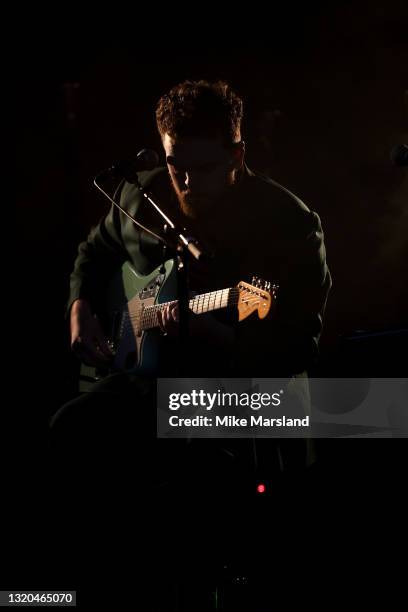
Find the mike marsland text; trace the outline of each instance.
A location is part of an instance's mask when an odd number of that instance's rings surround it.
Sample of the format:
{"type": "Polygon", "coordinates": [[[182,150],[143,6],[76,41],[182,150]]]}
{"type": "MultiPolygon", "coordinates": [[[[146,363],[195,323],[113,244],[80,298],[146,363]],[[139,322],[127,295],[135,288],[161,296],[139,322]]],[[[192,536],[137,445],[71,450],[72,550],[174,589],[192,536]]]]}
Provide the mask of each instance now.
{"type": "Polygon", "coordinates": [[[169,425],[173,427],[226,427],[230,428],[235,427],[239,428],[244,427],[310,427],[310,417],[306,416],[303,418],[289,418],[284,415],[278,418],[270,418],[259,415],[253,415],[248,418],[242,418],[230,415],[211,417],[199,415],[191,418],[181,417],[177,415],[173,415],[169,417],[169,425]]]}

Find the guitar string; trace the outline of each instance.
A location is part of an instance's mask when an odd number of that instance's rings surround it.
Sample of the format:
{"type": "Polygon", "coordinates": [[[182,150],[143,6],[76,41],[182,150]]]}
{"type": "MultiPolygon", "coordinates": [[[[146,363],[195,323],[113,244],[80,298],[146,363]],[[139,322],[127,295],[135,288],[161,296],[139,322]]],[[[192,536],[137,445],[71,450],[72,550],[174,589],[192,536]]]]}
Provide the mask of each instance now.
{"type": "MultiPolygon", "coordinates": [[[[214,299],[210,298],[202,299],[198,300],[194,298],[189,300],[189,304],[193,303],[193,307],[210,307],[215,306],[219,302],[220,304],[225,302],[228,304],[235,305],[239,302],[232,304],[231,296],[233,298],[237,297],[236,295],[230,296],[222,295],[224,296],[216,296],[214,299]]],[[[166,302],[152,305],[145,308],[143,312],[151,314],[160,310],[169,305],[176,304],[177,300],[166,302]]],[[[267,296],[250,296],[246,299],[240,299],[244,303],[248,303],[252,301],[260,301],[268,299],[269,295],[267,296]]],[[[190,309],[193,310],[193,309],[190,305],[190,309]]]]}
{"type": "MultiPolygon", "coordinates": [[[[219,309],[231,305],[236,305],[238,302],[231,303],[231,301],[237,299],[242,292],[242,288],[238,287],[232,287],[221,290],[205,293],[189,299],[189,307],[191,311],[200,314],[213,310],[219,309]]],[[[161,304],[155,304],[142,310],[142,313],[132,314],[128,314],[122,325],[129,326],[134,321],[138,321],[142,323],[143,328],[149,325],[157,326],[157,318],[156,313],[163,310],[165,306],[177,303],[177,299],[161,304]]],[[[242,303],[249,304],[261,301],[267,297],[258,295],[254,296],[250,296],[246,299],[241,299],[242,303]]]]}
{"type": "MultiPolygon", "coordinates": [[[[172,302],[168,302],[161,304],[153,305],[148,307],[143,310],[143,317],[147,317],[154,316],[158,312],[164,309],[164,307],[168,305],[177,303],[177,300],[172,302]]],[[[216,310],[223,307],[230,305],[238,305],[236,304],[232,304],[229,298],[224,297],[217,306],[218,307],[212,309],[212,310],[216,310]]],[[[241,302],[247,304],[259,302],[267,298],[251,297],[245,300],[241,300],[241,302]]],[[[216,305],[211,303],[206,304],[204,303],[196,303],[193,305],[198,309],[201,307],[205,308],[209,307],[210,308],[207,312],[211,312],[211,308],[211,307],[216,305]]],[[[133,319],[141,316],[138,314],[127,315],[129,319],[133,319]]],[[[188,309],[194,312],[194,306],[192,309],[191,305],[188,309]]]]}
{"type": "MultiPolygon", "coordinates": [[[[134,321],[141,320],[143,329],[149,329],[145,325],[151,324],[155,327],[157,327],[157,320],[155,315],[160,310],[156,309],[156,310],[148,312],[145,310],[142,312],[144,313],[141,318],[140,315],[128,315],[125,320],[123,324],[128,327],[134,321]]],[[[257,302],[259,303],[263,300],[256,298],[248,300],[242,302],[246,303],[250,303],[257,302]]],[[[228,306],[228,304],[223,304],[223,306],[228,306]]],[[[203,314],[201,313],[195,313],[198,314],[203,314]]]]}
{"type": "MultiPolygon", "coordinates": [[[[144,317],[154,316],[158,312],[163,309],[167,305],[176,303],[178,301],[174,301],[161,304],[150,306],[146,308],[142,311],[144,317]]],[[[216,310],[220,307],[231,305],[235,305],[237,304],[232,304],[228,298],[223,298],[214,310],[216,310]]],[[[248,304],[257,302],[261,302],[265,298],[253,297],[245,300],[241,300],[243,303],[248,304]]],[[[201,307],[208,307],[215,306],[215,303],[210,305],[210,303],[206,304],[197,304],[193,305],[199,309],[201,307]]],[[[140,316],[139,314],[135,314],[131,315],[128,315],[128,318],[136,318],[140,316]]],[[[190,307],[188,308],[194,313],[194,308],[190,307]]],[[[206,312],[210,312],[210,310],[206,312]]]]}

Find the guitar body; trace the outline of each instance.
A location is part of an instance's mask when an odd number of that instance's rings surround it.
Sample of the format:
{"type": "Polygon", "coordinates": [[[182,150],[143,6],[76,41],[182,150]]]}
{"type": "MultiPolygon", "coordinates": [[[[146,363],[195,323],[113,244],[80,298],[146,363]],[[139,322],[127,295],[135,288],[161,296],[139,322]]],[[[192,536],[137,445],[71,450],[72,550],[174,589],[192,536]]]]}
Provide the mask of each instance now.
{"type": "Polygon", "coordinates": [[[101,319],[103,327],[115,355],[112,366],[109,370],[105,368],[97,368],[83,364],[81,367],[79,391],[83,392],[90,391],[94,383],[109,374],[118,371],[138,371],[142,374],[151,374],[156,371],[159,351],[160,333],[159,328],[140,331],[138,324],[144,310],[148,307],[175,299],[177,292],[177,281],[174,260],[168,260],[161,266],[152,271],[149,275],[142,275],[135,271],[130,262],[125,262],[111,281],[106,292],[106,300],[101,319]]]}

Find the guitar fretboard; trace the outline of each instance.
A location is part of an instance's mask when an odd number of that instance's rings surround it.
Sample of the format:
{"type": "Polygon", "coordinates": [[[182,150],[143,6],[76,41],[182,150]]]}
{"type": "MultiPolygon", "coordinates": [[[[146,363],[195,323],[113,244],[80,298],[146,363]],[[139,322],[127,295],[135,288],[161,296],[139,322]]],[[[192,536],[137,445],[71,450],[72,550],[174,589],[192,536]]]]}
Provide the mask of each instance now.
{"type": "MultiPolygon", "coordinates": [[[[235,287],[224,289],[199,295],[189,300],[189,309],[196,314],[202,314],[217,310],[238,304],[239,296],[239,289],[235,287]]],[[[176,304],[177,300],[146,307],[143,311],[140,322],[142,331],[158,327],[158,312],[163,310],[168,304],[176,304]]]]}

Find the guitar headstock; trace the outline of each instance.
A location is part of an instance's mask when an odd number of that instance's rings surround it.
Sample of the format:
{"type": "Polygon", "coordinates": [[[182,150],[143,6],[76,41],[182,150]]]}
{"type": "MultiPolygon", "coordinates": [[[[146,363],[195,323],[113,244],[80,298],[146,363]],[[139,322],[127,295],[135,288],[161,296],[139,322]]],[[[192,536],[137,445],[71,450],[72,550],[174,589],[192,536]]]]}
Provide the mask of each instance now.
{"type": "Polygon", "coordinates": [[[268,314],[273,302],[276,298],[278,286],[255,276],[252,279],[251,284],[242,281],[238,284],[239,296],[238,303],[239,321],[241,321],[257,310],[259,319],[264,319],[268,314]]]}

